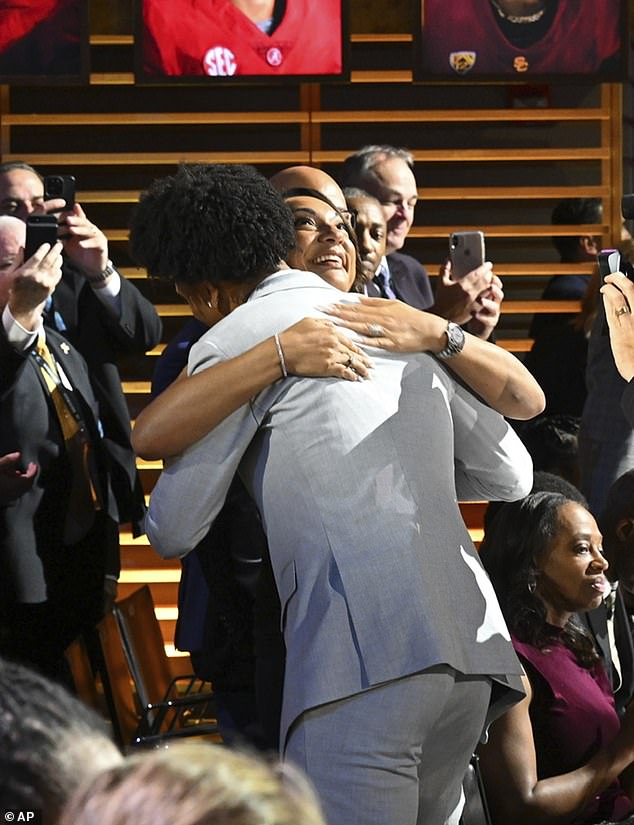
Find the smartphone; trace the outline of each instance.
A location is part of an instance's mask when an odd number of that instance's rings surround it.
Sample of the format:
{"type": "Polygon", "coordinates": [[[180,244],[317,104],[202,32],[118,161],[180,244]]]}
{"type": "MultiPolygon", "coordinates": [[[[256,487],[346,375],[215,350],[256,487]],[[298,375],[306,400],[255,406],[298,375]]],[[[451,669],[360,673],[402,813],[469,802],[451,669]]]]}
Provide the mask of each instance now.
{"type": "Polygon", "coordinates": [[[27,220],[26,237],[24,257],[25,262],[31,257],[43,243],[55,244],[58,237],[58,224],[57,219],[54,215],[44,214],[31,214],[27,220]]]}
{"type": "Polygon", "coordinates": [[[607,275],[620,271],[621,261],[621,257],[619,251],[615,249],[602,249],[597,255],[597,259],[601,281],[603,281],[607,275]]]}
{"type": "Polygon", "coordinates": [[[484,232],[479,231],[462,231],[451,233],[449,240],[449,251],[452,269],[452,278],[457,281],[483,264],[485,260],[485,245],[484,232]]]}
{"type": "Polygon", "coordinates": [[[64,211],[72,209],[75,203],[76,182],[74,176],[68,175],[49,175],[44,178],[44,199],[49,200],[59,198],[63,198],[66,203],[64,211]]]}

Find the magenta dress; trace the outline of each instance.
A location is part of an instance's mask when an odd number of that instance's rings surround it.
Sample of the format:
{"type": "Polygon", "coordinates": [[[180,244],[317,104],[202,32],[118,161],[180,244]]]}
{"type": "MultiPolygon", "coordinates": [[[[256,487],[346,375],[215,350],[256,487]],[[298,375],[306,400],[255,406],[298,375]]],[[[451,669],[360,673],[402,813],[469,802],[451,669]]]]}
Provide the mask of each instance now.
{"type": "MultiPolygon", "coordinates": [[[[615,708],[611,687],[602,665],[598,661],[590,670],[580,665],[574,653],[557,640],[542,650],[513,638],[513,644],[530,680],[533,691],[530,713],[536,752],[538,778],[543,779],[572,771],[586,764],[594,754],[613,740],[619,731],[620,723],[615,708]]],[[[574,825],[588,825],[606,820],[619,821],[633,811],[634,804],[617,780],[593,800],[579,817],[574,820],[574,825]]],[[[555,637],[559,629],[553,627],[555,637]]]]}

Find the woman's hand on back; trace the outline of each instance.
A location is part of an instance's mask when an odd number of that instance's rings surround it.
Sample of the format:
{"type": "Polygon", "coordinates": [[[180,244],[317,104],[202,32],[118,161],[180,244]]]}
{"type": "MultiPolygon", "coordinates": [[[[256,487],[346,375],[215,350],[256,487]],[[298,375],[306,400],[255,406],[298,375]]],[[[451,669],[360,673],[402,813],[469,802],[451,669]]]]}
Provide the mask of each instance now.
{"type": "Polygon", "coordinates": [[[350,338],[331,321],[321,318],[305,318],[278,335],[288,374],[315,377],[337,377],[352,381],[368,377],[373,363],[360,347],[353,343],[350,338]]]}
{"type": "Polygon", "coordinates": [[[446,346],[446,335],[447,321],[439,316],[416,309],[398,300],[367,297],[363,296],[358,303],[340,303],[321,309],[333,317],[336,323],[343,325],[359,334],[361,343],[396,352],[420,352],[424,351],[439,352],[446,346]]]}

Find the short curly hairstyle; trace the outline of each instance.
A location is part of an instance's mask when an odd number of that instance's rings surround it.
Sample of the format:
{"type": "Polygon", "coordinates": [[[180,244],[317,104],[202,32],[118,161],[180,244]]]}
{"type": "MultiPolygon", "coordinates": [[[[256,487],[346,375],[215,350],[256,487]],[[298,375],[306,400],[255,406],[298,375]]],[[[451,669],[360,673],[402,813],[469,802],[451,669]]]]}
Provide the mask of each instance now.
{"type": "Polygon", "coordinates": [[[142,196],[133,215],[130,232],[130,253],[136,263],[146,268],[150,276],[188,285],[208,283],[257,281],[276,270],[296,241],[291,212],[280,196],[267,180],[252,167],[244,165],[202,164],[183,164],[174,175],[155,180],[142,196]]]}

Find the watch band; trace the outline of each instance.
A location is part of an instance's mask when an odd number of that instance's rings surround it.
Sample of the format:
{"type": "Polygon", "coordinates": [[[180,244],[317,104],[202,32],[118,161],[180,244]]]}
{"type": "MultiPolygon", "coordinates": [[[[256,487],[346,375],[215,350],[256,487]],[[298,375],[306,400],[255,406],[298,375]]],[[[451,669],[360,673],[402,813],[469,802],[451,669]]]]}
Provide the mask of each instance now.
{"type": "Polygon", "coordinates": [[[107,280],[111,275],[115,274],[116,271],[111,260],[108,260],[105,268],[98,275],[90,277],[86,277],[86,280],[91,284],[98,284],[103,282],[107,280]]]}
{"type": "Polygon", "coordinates": [[[440,360],[445,360],[459,354],[463,349],[465,342],[465,334],[463,329],[457,324],[448,320],[446,329],[447,341],[447,346],[436,355],[440,360]]]}

